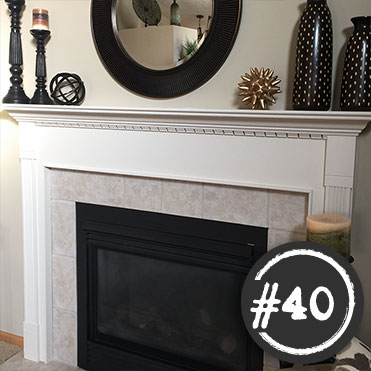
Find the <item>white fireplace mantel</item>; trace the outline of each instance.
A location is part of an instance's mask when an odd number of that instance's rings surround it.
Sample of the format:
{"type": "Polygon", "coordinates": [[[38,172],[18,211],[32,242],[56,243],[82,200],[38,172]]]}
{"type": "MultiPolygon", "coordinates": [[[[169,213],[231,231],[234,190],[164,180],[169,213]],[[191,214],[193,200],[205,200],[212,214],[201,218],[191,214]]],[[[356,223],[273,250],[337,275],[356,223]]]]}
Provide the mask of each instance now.
{"type": "Polygon", "coordinates": [[[172,109],[136,109],[64,107],[56,106],[41,106],[21,105],[15,106],[5,105],[5,109],[19,122],[30,122],[42,126],[116,130],[126,130],[160,132],[202,134],[279,137],[324,139],[327,135],[336,136],[357,136],[365,127],[371,119],[371,114],[366,113],[342,112],[294,111],[259,111],[237,110],[202,110],[172,109]]]}
{"type": "Polygon", "coordinates": [[[51,358],[52,321],[50,194],[49,169],[57,168],[178,180],[300,192],[308,193],[309,199],[309,213],[333,212],[351,216],[353,182],[355,161],[356,138],[371,120],[370,113],[275,111],[216,110],[134,109],[21,105],[3,105],[4,109],[19,123],[20,153],[22,169],[25,299],[24,342],[26,359],[48,362],[51,358]]]}

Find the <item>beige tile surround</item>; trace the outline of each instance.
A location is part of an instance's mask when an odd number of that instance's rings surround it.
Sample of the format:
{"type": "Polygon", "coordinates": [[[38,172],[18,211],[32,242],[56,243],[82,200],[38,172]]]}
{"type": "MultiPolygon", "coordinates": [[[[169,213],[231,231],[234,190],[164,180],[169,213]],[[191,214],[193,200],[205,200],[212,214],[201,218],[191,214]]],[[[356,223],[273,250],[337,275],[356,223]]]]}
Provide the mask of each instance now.
{"type": "Polygon", "coordinates": [[[308,196],[302,193],[275,191],[233,186],[217,185],[103,174],[58,170],[51,170],[52,224],[53,304],[53,359],[71,365],[77,365],[76,267],[75,206],[76,201],[151,211],[265,227],[269,227],[268,240],[268,249],[272,248],[286,242],[305,240],[305,217],[308,212],[308,196]]]}

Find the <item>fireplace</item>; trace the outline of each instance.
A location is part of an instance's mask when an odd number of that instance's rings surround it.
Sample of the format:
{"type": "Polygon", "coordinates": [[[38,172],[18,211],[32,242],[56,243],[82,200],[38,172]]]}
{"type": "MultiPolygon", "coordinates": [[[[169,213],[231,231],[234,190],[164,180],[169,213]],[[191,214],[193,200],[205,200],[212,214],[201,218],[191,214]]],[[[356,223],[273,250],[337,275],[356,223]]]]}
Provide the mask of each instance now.
{"type": "Polygon", "coordinates": [[[24,334],[24,355],[27,359],[46,362],[56,360],[76,366],[76,288],[75,201],[93,203],[264,227],[268,228],[268,244],[270,248],[289,241],[305,239],[303,223],[305,215],[326,212],[351,216],[356,138],[369,122],[369,115],[361,112],[303,112],[291,111],[258,112],[242,110],[208,110],[131,108],[67,107],[31,105],[4,105],[4,109],[19,123],[20,150],[22,178],[25,303],[24,334]]]}
{"type": "Polygon", "coordinates": [[[78,366],[88,370],[148,370],[202,370],[255,371],[263,369],[263,353],[249,337],[242,320],[240,305],[240,298],[243,282],[251,266],[267,250],[267,228],[257,227],[105,206],[76,203],[77,243],[78,329],[78,366]]]}

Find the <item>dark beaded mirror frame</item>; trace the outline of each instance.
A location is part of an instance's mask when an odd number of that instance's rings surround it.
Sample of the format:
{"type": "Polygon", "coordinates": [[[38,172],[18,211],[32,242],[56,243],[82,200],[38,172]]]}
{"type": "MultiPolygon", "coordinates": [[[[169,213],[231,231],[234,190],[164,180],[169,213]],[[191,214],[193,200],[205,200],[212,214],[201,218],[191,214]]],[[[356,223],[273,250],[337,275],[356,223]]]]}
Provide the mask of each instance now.
{"type": "Polygon", "coordinates": [[[117,0],[92,0],[91,7],[91,19],[92,31],[98,53],[103,63],[112,76],[120,83],[128,89],[141,95],[156,98],[169,98],[184,95],[198,88],[208,81],[221,67],[231,51],[239,28],[242,0],[213,0],[213,19],[208,35],[199,51],[187,62],[179,66],[166,70],[154,70],[144,67],[131,58],[118,40],[115,22],[115,12],[117,0]]]}

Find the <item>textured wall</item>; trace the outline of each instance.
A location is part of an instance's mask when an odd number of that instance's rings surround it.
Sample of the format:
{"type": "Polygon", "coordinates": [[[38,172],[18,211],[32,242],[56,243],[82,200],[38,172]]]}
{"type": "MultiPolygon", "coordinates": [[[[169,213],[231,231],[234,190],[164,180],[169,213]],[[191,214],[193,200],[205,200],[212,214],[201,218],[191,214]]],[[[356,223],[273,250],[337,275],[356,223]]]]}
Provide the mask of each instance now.
{"type": "Polygon", "coordinates": [[[352,254],[355,258],[354,266],[360,277],[363,286],[365,298],[365,308],[362,322],[360,327],[359,334],[360,338],[371,347],[371,276],[370,272],[371,256],[371,162],[371,124],[366,131],[358,138],[357,159],[357,164],[355,178],[355,187],[353,211],[352,226],[352,254]]]}
{"type": "MultiPolygon", "coordinates": [[[[22,236],[21,191],[20,166],[18,155],[18,125],[0,108],[0,330],[18,335],[23,335],[23,259],[22,236]]],[[[8,74],[9,68],[8,59],[9,37],[9,19],[5,2],[1,2],[0,8],[0,103],[8,88],[8,74]]]]}
{"type": "Polygon", "coordinates": [[[4,331],[19,335],[23,335],[23,260],[22,237],[21,200],[20,167],[18,156],[18,126],[13,122],[7,119],[6,114],[0,113],[0,331],[4,331]]]}
{"type": "MultiPolygon", "coordinates": [[[[241,27],[234,47],[229,57],[219,73],[203,86],[194,92],[183,97],[167,100],[156,100],[140,97],[126,90],[113,80],[100,61],[95,49],[90,27],[90,0],[28,0],[22,19],[23,29],[23,43],[25,74],[25,90],[31,96],[34,89],[34,77],[35,47],[30,32],[32,7],[44,7],[49,10],[51,38],[47,46],[47,65],[49,78],[58,72],[67,71],[78,73],[86,83],[87,91],[86,104],[99,106],[140,107],[146,106],[165,107],[228,108],[239,108],[241,98],[237,96],[237,83],[241,80],[240,76],[252,66],[263,66],[273,68],[282,80],[282,91],[274,108],[284,109],[290,106],[291,87],[294,67],[293,62],[293,55],[295,51],[296,28],[305,0],[243,0],[241,27]]],[[[371,0],[327,0],[332,11],[334,28],[334,74],[341,65],[338,61],[351,25],[350,18],[357,15],[371,14],[371,0]]],[[[5,3],[1,2],[1,13],[5,14],[5,3]]]]}

